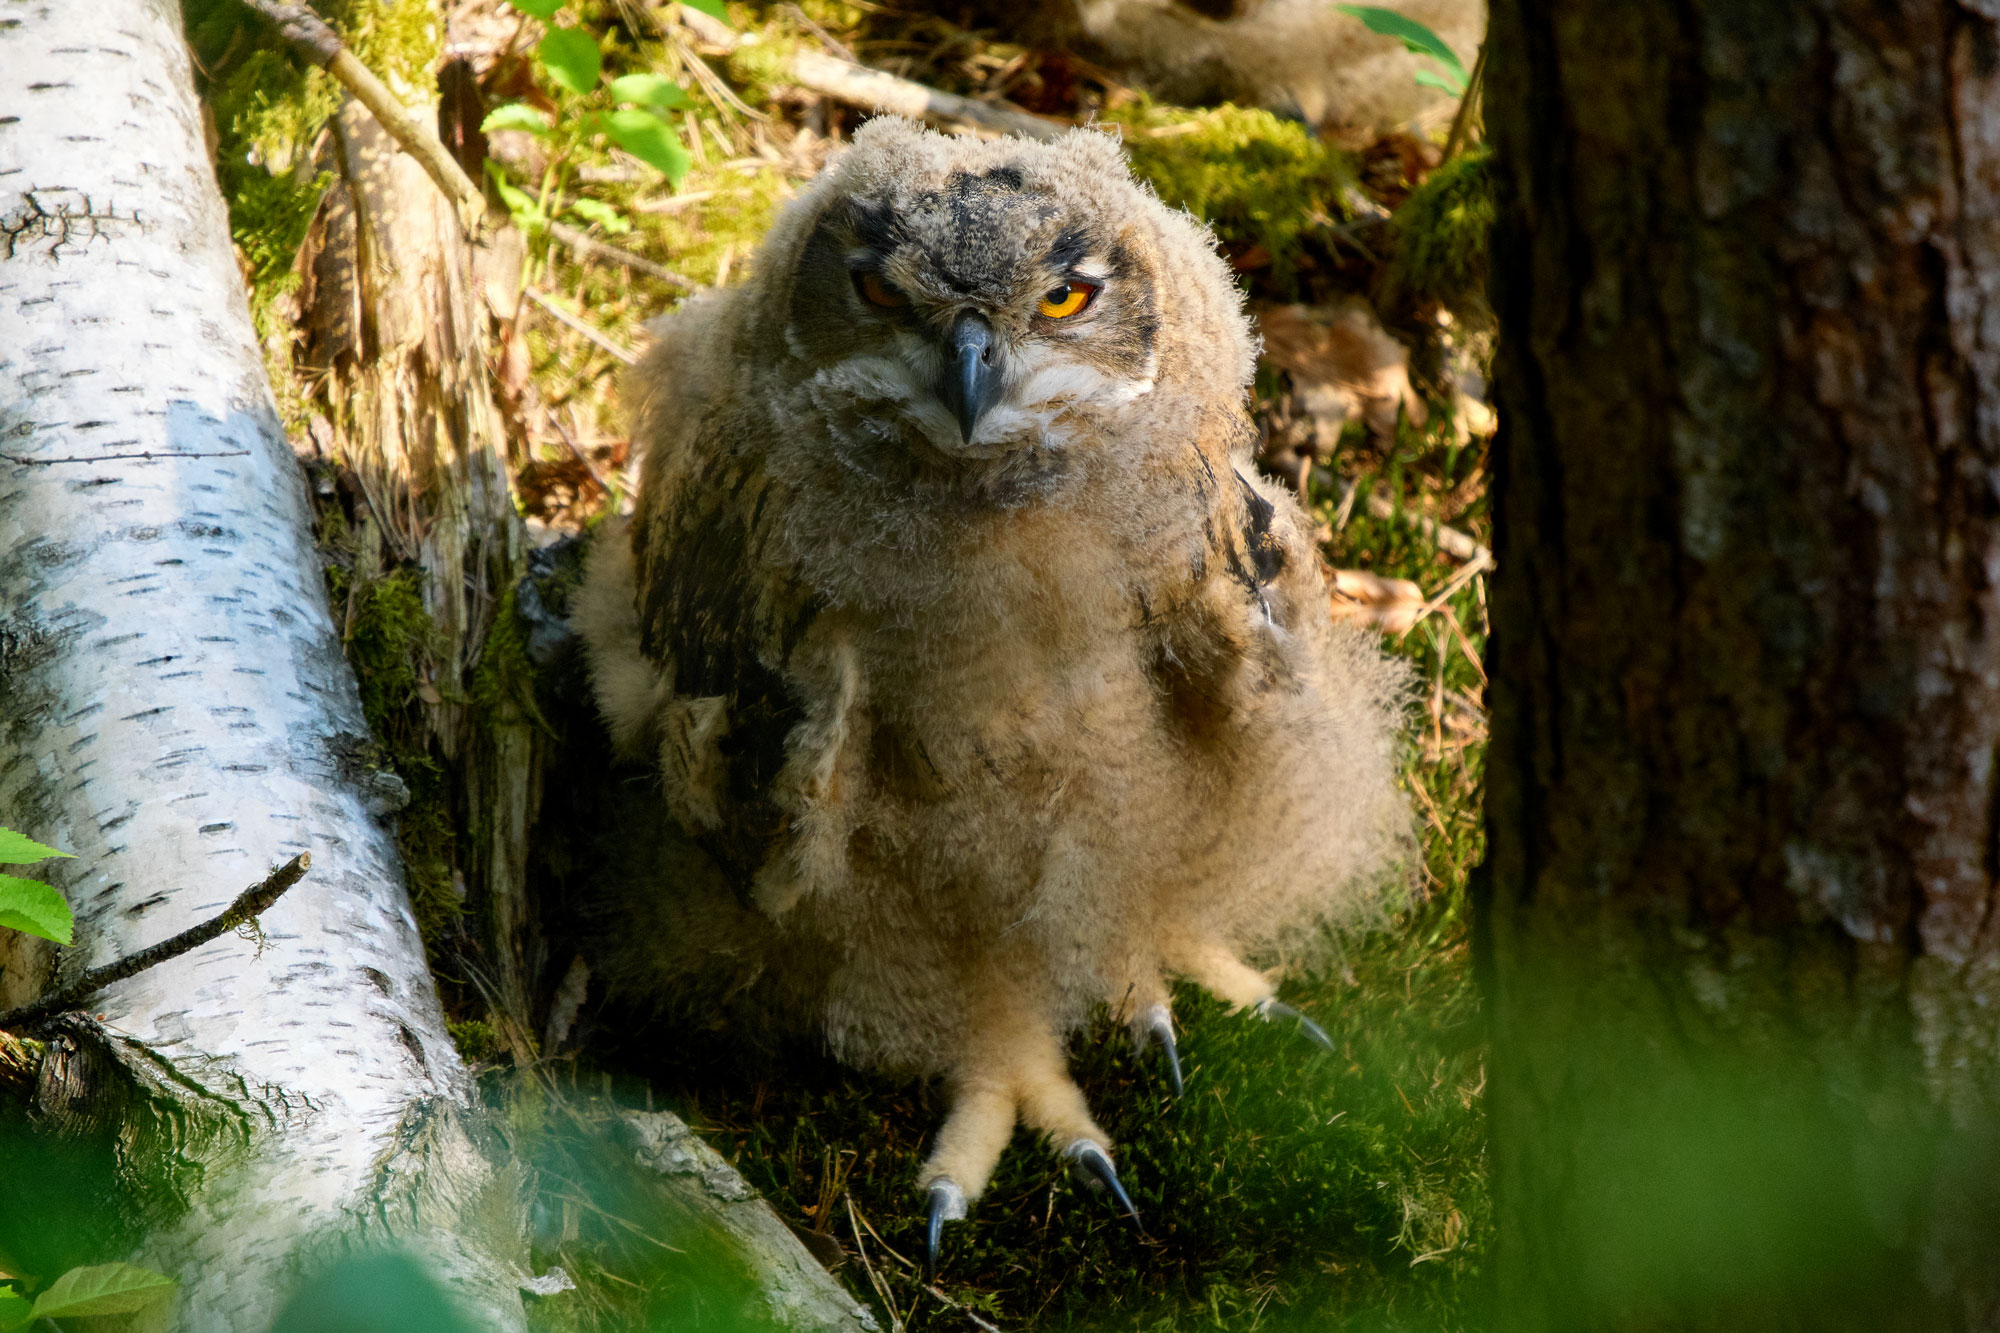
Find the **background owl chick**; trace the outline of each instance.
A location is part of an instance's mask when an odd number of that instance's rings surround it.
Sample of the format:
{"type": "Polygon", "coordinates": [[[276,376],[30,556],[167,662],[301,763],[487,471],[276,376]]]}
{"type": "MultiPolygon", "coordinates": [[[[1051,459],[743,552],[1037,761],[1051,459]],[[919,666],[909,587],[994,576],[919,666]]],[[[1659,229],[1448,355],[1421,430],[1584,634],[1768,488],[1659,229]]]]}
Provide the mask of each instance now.
{"type": "Polygon", "coordinates": [[[756,258],[750,283],[697,301],[670,319],[631,382],[644,477],[634,520],[601,533],[577,612],[601,708],[620,746],[656,761],[676,830],[659,846],[701,844],[719,873],[663,877],[664,920],[735,912],[736,927],[680,930],[649,945],[664,976],[685,971],[688,940],[807,1014],[843,1059],[945,1079],[951,1108],[922,1173],[935,1229],[981,1192],[1018,1121],[1117,1189],[1109,1143],[1065,1069],[1064,1039],[1102,1002],[1147,1036],[1171,1037],[1168,981],[1185,976],[1239,1007],[1274,1004],[1267,966],[1378,910],[1410,848],[1410,819],[1394,778],[1401,676],[1371,640],[1334,626],[1308,520],[1248,466],[1253,339],[1208,232],[1131,180],[1114,139],[1081,130],[1050,144],[954,140],[885,118],[872,122],[779,220],[756,258]]]}

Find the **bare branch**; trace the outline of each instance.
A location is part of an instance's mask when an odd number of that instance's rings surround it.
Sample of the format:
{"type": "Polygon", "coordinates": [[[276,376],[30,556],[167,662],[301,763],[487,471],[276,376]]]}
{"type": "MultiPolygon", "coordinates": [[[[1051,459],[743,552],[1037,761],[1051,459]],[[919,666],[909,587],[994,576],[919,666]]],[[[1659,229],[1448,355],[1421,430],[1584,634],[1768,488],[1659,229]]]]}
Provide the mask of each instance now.
{"type": "Polygon", "coordinates": [[[543,225],[552,238],[582,253],[594,255],[669,283],[691,292],[703,290],[702,284],[624,249],[599,240],[578,229],[561,222],[550,220],[543,225]]]}
{"type": "Polygon", "coordinates": [[[638,358],[636,353],[553,302],[547,295],[533,288],[527,288],[524,294],[535,304],[565,326],[578,333],[626,365],[635,364],[638,358]]]}
{"type": "Polygon", "coordinates": [[[473,225],[484,215],[485,201],[482,191],[467,175],[435,135],[413,121],[396,95],[346,49],[335,32],[307,7],[278,0],[243,0],[244,4],[270,20],[301,53],[324,68],[362,103],[394,140],[421,164],[445,195],[465,209],[473,225]]]}
{"type": "Polygon", "coordinates": [[[0,1012],[0,1030],[27,1027],[54,1015],[78,1008],[97,991],[188,952],[258,918],[304,876],[310,865],[310,853],[300,853],[261,881],[242,892],[221,914],[152,946],[90,971],[53,993],[24,1006],[0,1012]]]}

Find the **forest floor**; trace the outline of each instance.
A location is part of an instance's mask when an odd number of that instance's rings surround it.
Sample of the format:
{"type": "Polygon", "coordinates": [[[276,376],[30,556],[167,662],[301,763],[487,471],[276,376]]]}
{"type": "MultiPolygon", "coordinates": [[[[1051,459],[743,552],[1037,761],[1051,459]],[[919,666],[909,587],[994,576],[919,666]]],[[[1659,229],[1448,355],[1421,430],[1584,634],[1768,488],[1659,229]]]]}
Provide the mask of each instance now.
{"type": "MultiPolygon", "coordinates": [[[[1138,173],[1213,225],[1256,310],[1303,333],[1308,352],[1266,361],[1255,390],[1269,465],[1302,481],[1332,566],[1416,583],[1386,644],[1414,669],[1405,777],[1424,833],[1425,869],[1412,903],[1385,928],[1341,942],[1334,967],[1286,977],[1281,994],[1328,1030],[1336,1054],[1183,989],[1176,996],[1187,1091],[1174,1099],[1155,1056],[1138,1057],[1108,1017],[1077,1040],[1072,1067],[1114,1141],[1144,1232],[1071,1182],[1045,1149],[1021,1137],[969,1221],[954,1228],[936,1286],[924,1280],[916,1167],[943,1108],[937,1090],[860,1074],[806,1050],[775,1074],[729,1060],[727,1034],[692,1042],[671,1073],[645,1086],[572,1056],[523,1074],[494,1061],[486,1084],[538,1175],[536,1269],[560,1263],[581,1290],[539,1303],[536,1322],[552,1330],[729,1326],[684,1318],[701,1285],[654,1220],[622,1207],[621,1167],[590,1131],[620,1104],[674,1108],[706,1135],[891,1329],[1473,1328],[1489,1208],[1482,1106],[1485,1052],[1469,942],[1468,877],[1482,856],[1484,574],[1418,520],[1488,542],[1480,386],[1481,154],[1437,167],[1439,132],[1338,149],[1263,111],[1159,106],[1073,54],[1012,44],[971,17],[893,0],[729,7],[732,24],[762,40],[730,55],[639,0],[573,0],[561,21],[597,36],[610,75],[654,69],[684,84],[691,103],[669,116],[692,160],[677,184],[580,128],[599,95],[567,92],[532,58],[538,26],[497,0],[453,6],[445,53],[466,61],[477,96],[447,88],[447,113],[475,125],[495,105],[515,101],[542,113],[552,131],[494,129],[487,151],[531,237],[521,285],[535,294],[509,326],[498,372],[524,430],[514,462],[523,511],[544,537],[582,528],[632,490],[615,391],[622,351],[644,343],[642,324],[697,288],[739,280],[772,216],[865,114],[786,82],[782,54],[821,48],[944,90],[1122,126],[1138,173]],[[1312,362],[1320,335],[1361,301],[1410,352],[1407,364],[1312,362]],[[665,268],[680,282],[548,237],[550,219],[665,268]],[[1346,384],[1347,408],[1327,409],[1326,386],[1346,384]]],[[[324,185],[314,138],[331,100],[310,75],[291,86],[203,22],[214,0],[189,0],[190,27],[222,138],[221,174],[262,327],[282,343],[296,242],[324,185]]],[[[365,61],[408,35],[350,22],[348,38],[365,61]]],[[[480,1024],[465,1022],[461,1040],[479,1057],[480,1024]]],[[[1383,347],[1364,315],[1362,349],[1383,347]]]]}

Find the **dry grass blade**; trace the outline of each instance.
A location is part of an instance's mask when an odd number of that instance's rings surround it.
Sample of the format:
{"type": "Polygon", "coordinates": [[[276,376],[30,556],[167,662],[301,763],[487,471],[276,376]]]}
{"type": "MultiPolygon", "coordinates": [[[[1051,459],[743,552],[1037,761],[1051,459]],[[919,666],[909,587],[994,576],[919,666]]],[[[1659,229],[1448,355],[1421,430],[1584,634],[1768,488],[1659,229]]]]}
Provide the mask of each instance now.
{"type": "Polygon", "coordinates": [[[530,301],[566,327],[582,336],[624,364],[633,365],[639,358],[635,352],[602,333],[579,317],[561,308],[547,294],[530,287],[524,293],[530,301]]]}

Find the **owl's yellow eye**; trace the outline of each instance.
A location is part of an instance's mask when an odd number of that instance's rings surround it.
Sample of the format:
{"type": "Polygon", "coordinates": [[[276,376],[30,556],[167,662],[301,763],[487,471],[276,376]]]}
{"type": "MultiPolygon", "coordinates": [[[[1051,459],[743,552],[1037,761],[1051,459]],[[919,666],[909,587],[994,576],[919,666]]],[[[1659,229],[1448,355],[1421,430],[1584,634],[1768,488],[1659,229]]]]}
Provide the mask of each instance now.
{"type": "Polygon", "coordinates": [[[898,291],[875,272],[865,271],[856,275],[856,286],[865,299],[876,306],[886,308],[898,308],[908,305],[908,298],[898,291]]]}
{"type": "Polygon", "coordinates": [[[1090,304],[1099,288],[1095,285],[1081,282],[1068,282],[1052,289],[1044,295],[1038,305],[1038,313],[1052,319],[1064,319],[1081,312],[1090,304]]]}

